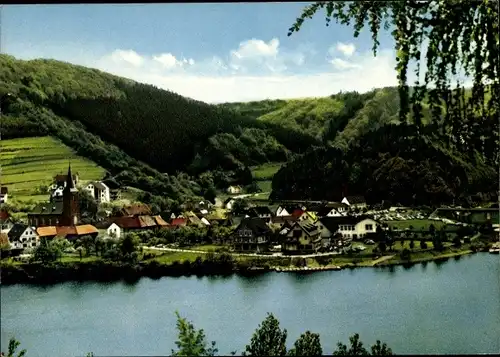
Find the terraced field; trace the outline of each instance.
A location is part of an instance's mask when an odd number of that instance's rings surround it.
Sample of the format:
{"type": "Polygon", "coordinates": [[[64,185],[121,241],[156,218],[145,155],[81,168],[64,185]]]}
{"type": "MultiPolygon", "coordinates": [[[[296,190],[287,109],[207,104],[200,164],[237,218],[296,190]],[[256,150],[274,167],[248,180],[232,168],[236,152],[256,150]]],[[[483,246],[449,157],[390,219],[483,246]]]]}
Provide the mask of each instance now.
{"type": "Polygon", "coordinates": [[[70,158],[73,172],[78,173],[81,180],[94,180],[101,179],[106,171],[90,160],[77,156],[71,149],[52,137],[34,137],[28,138],[1,140],[0,163],[2,170],[2,186],[7,186],[9,190],[9,199],[20,201],[32,200],[37,201],[43,201],[47,199],[47,195],[40,192],[39,187],[43,185],[50,185],[55,175],[66,172],[70,158]]]}

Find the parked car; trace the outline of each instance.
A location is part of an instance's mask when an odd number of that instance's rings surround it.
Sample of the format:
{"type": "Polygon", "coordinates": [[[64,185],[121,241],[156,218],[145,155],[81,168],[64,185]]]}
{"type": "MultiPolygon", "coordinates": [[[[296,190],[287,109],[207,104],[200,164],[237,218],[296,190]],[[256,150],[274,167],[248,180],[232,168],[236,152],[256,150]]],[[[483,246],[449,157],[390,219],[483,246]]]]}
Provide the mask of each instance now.
{"type": "Polygon", "coordinates": [[[372,240],[370,239],[366,239],[364,243],[368,245],[372,245],[376,243],[372,240]]]}

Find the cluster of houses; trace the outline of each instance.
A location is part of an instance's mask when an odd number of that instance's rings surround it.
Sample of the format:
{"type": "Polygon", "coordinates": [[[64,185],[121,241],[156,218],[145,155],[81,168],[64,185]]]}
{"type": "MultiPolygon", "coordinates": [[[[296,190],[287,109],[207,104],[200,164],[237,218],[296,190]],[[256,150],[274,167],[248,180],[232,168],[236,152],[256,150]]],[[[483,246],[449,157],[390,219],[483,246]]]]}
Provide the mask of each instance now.
{"type": "Polygon", "coordinates": [[[370,236],[374,234],[380,223],[366,215],[352,213],[352,209],[367,207],[362,198],[356,197],[349,202],[348,198],[343,200],[347,203],[337,202],[303,205],[279,205],[274,213],[269,207],[263,206],[249,208],[228,241],[238,251],[252,251],[256,252],[273,251],[280,251],[286,254],[294,254],[298,253],[309,254],[325,251],[340,251],[349,246],[352,240],[370,240],[370,236]]]}
{"type": "MultiPolygon", "coordinates": [[[[72,241],[87,235],[94,237],[100,234],[104,239],[113,239],[120,238],[130,232],[164,229],[174,230],[183,227],[207,228],[214,226],[222,226],[230,228],[232,233],[228,236],[214,238],[218,242],[230,245],[236,251],[259,252],[280,251],[284,253],[313,253],[326,250],[338,250],[349,245],[351,240],[368,239],[370,234],[375,233],[379,223],[370,216],[354,213],[367,206],[362,197],[346,197],[340,202],[319,202],[307,204],[284,204],[276,207],[266,206],[256,206],[247,208],[243,213],[237,215],[230,212],[223,217],[215,216],[212,203],[204,201],[198,202],[191,211],[165,213],[161,215],[153,214],[146,204],[132,204],[115,211],[106,219],[94,225],[81,223],[79,200],[79,190],[85,190],[100,203],[108,203],[114,199],[109,187],[101,182],[89,182],[81,183],[77,175],[72,173],[69,165],[67,175],[57,175],[50,187],[49,201],[37,205],[28,215],[28,223],[17,223],[3,228],[0,239],[9,243],[11,250],[11,255],[20,254],[38,246],[42,239],[51,239],[55,237],[62,237],[72,241]]],[[[1,211],[0,220],[3,225],[9,221],[8,213],[1,211]]]]}

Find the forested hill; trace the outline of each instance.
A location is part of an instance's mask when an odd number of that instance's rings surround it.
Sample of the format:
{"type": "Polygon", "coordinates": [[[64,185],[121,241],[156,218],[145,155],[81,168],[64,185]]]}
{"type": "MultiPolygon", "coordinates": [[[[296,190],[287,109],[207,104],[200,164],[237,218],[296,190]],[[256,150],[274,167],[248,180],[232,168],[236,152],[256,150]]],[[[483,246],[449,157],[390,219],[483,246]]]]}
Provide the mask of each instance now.
{"type": "MultiPolygon", "coordinates": [[[[187,171],[194,176],[208,170],[219,171],[218,179],[222,185],[248,176],[247,166],[273,161],[285,161],[292,156],[318,144],[317,140],[306,134],[271,123],[264,123],[234,111],[187,98],[174,93],[112,75],[93,69],[53,60],[44,59],[25,61],[6,55],[0,55],[0,96],[10,92],[12,97],[6,97],[2,106],[2,139],[32,136],[53,136],[106,169],[120,183],[140,188],[155,194],[172,197],[183,197],[187,195],[201,194],[209,187],[201,187],[186,175],[174,176],[177,171],[187,171]]],[[[201,186],[212,186],[217,183],[210,177],[201,186]]]]}

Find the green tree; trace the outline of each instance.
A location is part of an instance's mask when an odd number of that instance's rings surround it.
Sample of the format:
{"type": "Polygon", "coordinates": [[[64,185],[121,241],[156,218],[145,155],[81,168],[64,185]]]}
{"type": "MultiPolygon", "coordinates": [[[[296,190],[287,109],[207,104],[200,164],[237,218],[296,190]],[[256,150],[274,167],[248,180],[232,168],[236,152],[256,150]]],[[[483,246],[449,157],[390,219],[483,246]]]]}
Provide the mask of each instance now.
{"type": "Polygon", "coordinates": [[[203,329],[196,330],[193,324],[180,316],[180,314],[176,311],[177,322],[178,338],[175,343],[178,349],[178,351],[172,350],[172,356],[191,356],[195,357],[200,356],[214,356],[219,350],[214,346],[216,345],[214,341],[211,342],[211,346],[209,348],[207,345],[206,337],[203,329]]]}
{"type": "Polygon", "coordinates": [[[245,211],[249,206],[249,204],[247,200],[245,199],[236,199],[233,203],[231,211],[235,214],[241,214],[245,212],[245,211]]]}
{"type": "Polygon", "coordinates": [[[411,251],[412,250],[415,248],[415,243],[413,239],[410,241],[409,247],[411,251]]]}
{"type": "Polygon", "coordinates": [[[386,343],[381,343],[381,341],[377,340],[375,346],[374,344],[371,348],[371,355],[376,356],[388,356],[393,355],[392,350],[392,349],[388,347],[386,343]]]}
{"type": "Polygon", "coordinates": [[[362,343],[359,338],[359,334],[356,333],[349,338],[350,343],[349,347],[344,344],[340,342],[337,343],[337,350],[333,351],[333,355],[350,356],[364,356],[369,355],[368,351],[364,348],[362,343]]]}
{"type": "Polygon", "coordinates": [[[135,233],[130,233],[123,236],[118,243],[118,248],[120,252],[122,260],[126,260],[135,261],[137,258],[137,254],[140,241],[139,237],[135,233]]]}
{"type": "Polygon", "coordinates": [[[8,357],[21,357],[25,356],[26,352],[27,352],[26,349],[24,349],[18,352],[16,356],[16,354],[17,350],[21,343],[14,338],[11,338],[9,341],[7,356],[8,357]]]}
{"type": "Polygon", "coordinates": [[[285,356],[287,351],[286,347],[287,329],[280,330],[279,321],[275,318],[273,314],[268,313],[266,318],[253,334],[250,344],[246,346],[246,349],[244,355],[253,356],[285,356]]]}
{"type": "Polygon", "coordinates": [[[498,163],[498,136],[493,134],[498,132],[498,104],[500,100],[500,79],[498,2],[489,0],[475,1],[450,1],[446,0],[424,1],[411,0],[397,1],[322,1],[306,6],[302,13],[289,30],[288,36],[300,30],[305,20],[312,17],[319,9],[325,9],[327,27],[332,19],[343,25],[354,24],[354,37],[358,37],[362,29],[367,24],[372,35],[374,56],[379,45],[378,36],[382,26],[385,31],[391,29],[395,44],[400,102],[400,122],[406,122],[410,111],[418,129],[422,129],[423,101],[428,100],[432,117],[432,123],[428,128],[430,133],[439,127],[438,135],[449,137],[449,144],[462,149],[475,144],[488,157],[498,163]],[[416,63],[415,73],[416,83],[411,92],[408,83],[409,64],[416,63]],[[464,91],[464,75],[473,80],[472,95],[466,97],[464,91]],[[455,90],[451,89],[456,82],[455,90]]]}
{"type": "Polygon", "coordinates": [[[42,239],[41,244],[34,249],[33,256],[34,261],[38,261],[44,264],[55,262],[62,253],[59,249],[57,245],[52,244],[52,242],[46,239],[42,239]]]}
{"type": "Polygon", "coordinates": [[[322,351],[319,334],[313,333],[307,331],[301,335],[297,341],[295,341],[293,348],[289,350],[288,355],[291,356],[322,356],[323,352],[322,351]]]}

